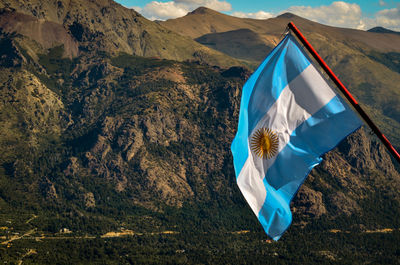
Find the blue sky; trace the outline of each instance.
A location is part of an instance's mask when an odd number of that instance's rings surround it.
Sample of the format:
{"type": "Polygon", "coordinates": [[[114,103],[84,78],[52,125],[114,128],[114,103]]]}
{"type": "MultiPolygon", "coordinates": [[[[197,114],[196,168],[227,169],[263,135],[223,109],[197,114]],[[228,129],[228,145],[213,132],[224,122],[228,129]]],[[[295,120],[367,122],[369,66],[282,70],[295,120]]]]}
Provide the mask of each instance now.
{"type": "Polygon", "coordinates": [[[362,29],[367,29],[377,26],[381,26],[395,30],[400,31],[400,0],[359,0],[343,1],[321,0],[249,0],[245,1],[241,0],[114,0],[117,2],[129,8],[133,8],[147,18],[153,20],[157,19],[164,20],[182,16],[200,6],[205,6],[223,13],[239,17],[247,17],[260,19],[264,19],[276,16],[284,12],[291,12],[314,21],[334,26],[362,29]]]}

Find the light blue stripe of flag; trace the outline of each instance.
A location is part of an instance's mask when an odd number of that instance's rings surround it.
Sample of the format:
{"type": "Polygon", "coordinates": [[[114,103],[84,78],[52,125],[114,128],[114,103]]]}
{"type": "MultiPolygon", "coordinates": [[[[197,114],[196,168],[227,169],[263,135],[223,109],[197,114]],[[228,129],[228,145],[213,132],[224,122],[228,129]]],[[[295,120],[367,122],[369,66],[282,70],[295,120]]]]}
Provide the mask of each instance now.
{"type": "MultiPolygon", "coordinates": [[[[291,201],[313,167],[319,164],[322,160],[321,156],[332,149],[344,138],[360,127],[362,123],[340,96],[336,95],[324,106],[314,113],[306,121],[301,121],[295,130],[291,133],[289,141],[277,155],[273,163],[267,170],[262,182],[266,191],[266,198],[260,210],[256,214],[266,233],[277,241],[292,223],[292,214],[289,206],[291,201]]],[[[249,138],[254,129],[280,96],[283,89],[305,70],[311,63],[296,40],[291,35],[287,35],[267,57],[249,79],[243,87],[237,134],[231,147],[236,175],[238,179],[246,162],[249,158],[249,138]]]]}

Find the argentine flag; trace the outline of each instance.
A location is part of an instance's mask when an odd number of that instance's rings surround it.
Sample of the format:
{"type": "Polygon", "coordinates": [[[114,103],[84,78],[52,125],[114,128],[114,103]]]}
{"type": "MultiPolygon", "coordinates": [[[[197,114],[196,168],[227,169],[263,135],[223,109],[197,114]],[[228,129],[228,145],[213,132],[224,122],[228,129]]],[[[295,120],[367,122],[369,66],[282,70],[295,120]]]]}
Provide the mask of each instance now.
{"type": "Polygon", "coordinates": [[[362,123],[341,97],[334,92],[311,62],[294,37],[288,34],[267,57],[243,86],[239,118],[238,130],[231,147],[238,186],[251,208],[258,218],[266,233],[275,240],[278,240],[291,224],[292,216],[289,204],[313,167],[317,165],[322,161],[321,156],[332,149],[344,138],[360,127],[362,123]]]}

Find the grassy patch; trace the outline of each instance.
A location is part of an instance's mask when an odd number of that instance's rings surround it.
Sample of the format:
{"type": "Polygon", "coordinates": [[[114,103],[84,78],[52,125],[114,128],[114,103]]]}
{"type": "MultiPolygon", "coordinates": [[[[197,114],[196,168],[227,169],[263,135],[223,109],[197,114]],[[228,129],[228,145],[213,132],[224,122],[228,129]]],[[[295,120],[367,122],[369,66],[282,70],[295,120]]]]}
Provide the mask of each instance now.
{"type": "Polygon", "coordinates": [[[71,72],[73,68],[74,63],[72,59],[62,57],[64,52],[64,47],[65,46],[61,45],[50,49],[49,50],[48,54],[44,55],[39,55],[39,63],[43,66],[44,66],[48,74],[56,74],[69,75],[71,72]]]}
{"type": "Polygon", "coordinates": [[[111,64],[117,67],[123,68],[126,75],[134,76],[143,74],[153,68],[159,67],[170,66],[175,62],[168,60],[153,58],[148,58],[130,55],[125,53],[123,53],[118,56],[111,59],[111,64]]]}

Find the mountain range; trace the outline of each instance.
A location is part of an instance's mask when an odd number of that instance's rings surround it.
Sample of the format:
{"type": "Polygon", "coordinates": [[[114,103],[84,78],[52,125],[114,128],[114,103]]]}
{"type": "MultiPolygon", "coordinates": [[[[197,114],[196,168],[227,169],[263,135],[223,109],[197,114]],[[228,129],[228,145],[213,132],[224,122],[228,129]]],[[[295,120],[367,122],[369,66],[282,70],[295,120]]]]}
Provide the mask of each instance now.
{"type": "Polygon", "coordinates": [[[368,107],[374,107],[368,110],[390,138],[398,145],[400,140],[398,132],[400,128],[400,86],[400,67],[399,63],[400,49],[400,36],[385,31],[377,33],[351,29],[337,28],[319,24],[288,13],[266,20],[246,19],[233,17],[205,8],[200,8],[183,17],[162,22],[159,24],[174,30],[182,35],[190,37],[207,46],[239,59],[246,60],[251,64],[256,65],[261,62],[268,52],[274,47],[285,32],[285,27],[291,20],[299,27],[323,58],[356,97],[368,107]],[[391,125],[390,128],[385,125],[388,121],[391,125]]]}
{"type": "Polygon", "coordinates": [[[397,260],[399,249],[396,243],[399,239],[400,181],[399,167],[366,128],[357,131],[324,157],[324,162],[313,170],[293,202],[294,219],[291,231],[276,244],[270,244],[237,187],[229,148],[236,130],[242,86],[251,73],[281,38],[289,21],[294,21],[395,145],[400,147],[400,35],[380,31],[371,32],[325,26],[288,13],[272,19],[260,20],[237,18],[219,13],[207,8],[199,8],[181,18],[160,22],[149,21],[134,10],[126,8],[110,0],[29,0],[0,0],[0,214],[1,259],[13,262],[25,260],[38,264],[65,263],[219,263],[270,262],[291,264],[304,263],[376,262],[383,259],[389,263],[397,260]],[[375,242],[379,236],[384,248],[375,242]],[[59,243],[49,243],[55,236],[59,243]],[[120,239],[114,235],[122,235],[129,235],[120,239]]]}

